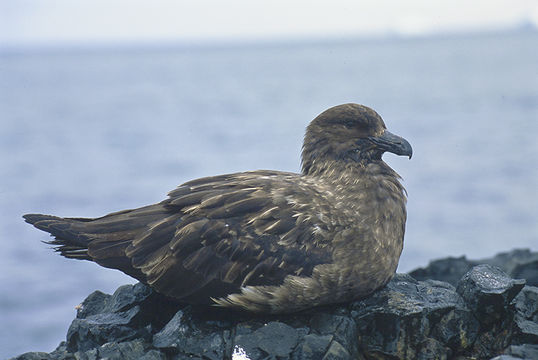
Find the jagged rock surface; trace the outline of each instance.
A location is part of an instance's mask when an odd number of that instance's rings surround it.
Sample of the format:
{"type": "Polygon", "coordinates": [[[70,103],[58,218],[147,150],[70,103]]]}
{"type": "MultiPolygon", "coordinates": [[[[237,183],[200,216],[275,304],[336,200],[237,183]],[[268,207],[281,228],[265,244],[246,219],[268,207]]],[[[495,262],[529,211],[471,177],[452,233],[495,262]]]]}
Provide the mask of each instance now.
{"type": "Polygon", "coordinates": [[[461,277],[473,267],[482,264],[489,264],[498,267],[507,273],[511,277],[515,279],[526,279],[526,285],[538,286],[538,252],[532,252],[528,249],[517,249],[509,252],[500,253],[493,257],[480,260],[468,260],[465,256],[457,257],[450,257],[431,261],[427,267],[414,270],[408,273],[417,280],[422,280],[433,279],[448,282],[456,286],[461,277]]]}
{"type": "MultiPolygon", "coordinates": [[[[53,353],[27,353],[15,358],[20,360],[41,359],[173,359],[232,359],[236,360],[277,359],[313,360],[318,359],[492,359],[534,359],[538,351],[538,287],[524,285],[524,280],[514,279],[497,267],[490,265],[479,265],[469,270],[455,285],[435,280],[418,281],[409,275],[399,274],[384,288],[365,299],[349,304],[321,307],[290,315],[257,316],[212,307],[181,305],[159,295],[143,284],[121,286],[112,296],[95,291],[81,305],[65,339],[53,353]]],[[[514,260],[501,253],[509,261],[514,260]]]]}

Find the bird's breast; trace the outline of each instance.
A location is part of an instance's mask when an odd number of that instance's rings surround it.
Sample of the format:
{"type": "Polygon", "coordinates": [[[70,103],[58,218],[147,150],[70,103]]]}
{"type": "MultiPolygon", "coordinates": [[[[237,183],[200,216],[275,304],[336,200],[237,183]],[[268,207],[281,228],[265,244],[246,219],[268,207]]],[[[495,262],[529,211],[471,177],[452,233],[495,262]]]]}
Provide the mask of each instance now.
{"type": "Polygon", "coordinates": [[[388,167],[374,166],[370,168],[353,169],[332,180],[332,187],[327,185],[326,197],[334,206],[330,213],[328,222],[335,227],[332,240],[333,250],[334,278],[341,282],[342,288],[348,288],[358,292],[369,292],[385,284],[393,275],[396,270],[403,245],[403,239],[405,230],[406,212],[405,206],[406,200],[405,190],[400,183],[398,175],[388,167]],[[345,272],[350,275],[342,276],[345,272]]]}

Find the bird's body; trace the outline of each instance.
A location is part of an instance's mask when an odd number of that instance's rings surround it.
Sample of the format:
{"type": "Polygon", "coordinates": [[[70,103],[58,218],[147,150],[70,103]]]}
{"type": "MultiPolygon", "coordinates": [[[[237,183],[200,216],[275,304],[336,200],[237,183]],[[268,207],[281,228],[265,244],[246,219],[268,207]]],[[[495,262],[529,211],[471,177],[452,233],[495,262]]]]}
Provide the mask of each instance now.
{"type": "Polygon", "coordinates": [[[406,196],[397,174],[380,158],[384,150],[411,156],[411,147],[406,141],[389,133],[378,114],[362,105],[346,104],[329,109],[316,118],[308,127],[303,148],[303,172],[299,174],[273,171],[255,171],[202,178],[185,183],[171,192],[166,200],[154,205],[118,212],[94,219],[59,218],[47,215],[25,215],[26,221],[56,237],[52,242],[65,257],[91,260],[103,266],[118,269],[148,284],[158,292],[185,302],[215,304],[258,312],[274,313],[291,312],[322,304],[343,302],[366,296],[389,281],[395,272],[403,244],[406,215],[406,196]]]}

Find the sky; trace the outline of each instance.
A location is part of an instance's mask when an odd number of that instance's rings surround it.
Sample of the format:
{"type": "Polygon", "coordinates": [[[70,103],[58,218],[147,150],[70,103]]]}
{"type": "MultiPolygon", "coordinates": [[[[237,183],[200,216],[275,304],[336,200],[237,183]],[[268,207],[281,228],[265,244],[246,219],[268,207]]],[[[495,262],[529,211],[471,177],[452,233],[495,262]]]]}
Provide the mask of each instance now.
{"type": "Polygon", "coordinates": [[[538,0],[373,0],[269,0],[199,0],[193,1],[171,0],[0,0],[0,46],[63,44],[106,43],[171,41],[188,42],[249,40],[262,39],[349,36],[366,36],[384,34],[415,35],[438,33],[490,30],[538,23],[538,0]]]}

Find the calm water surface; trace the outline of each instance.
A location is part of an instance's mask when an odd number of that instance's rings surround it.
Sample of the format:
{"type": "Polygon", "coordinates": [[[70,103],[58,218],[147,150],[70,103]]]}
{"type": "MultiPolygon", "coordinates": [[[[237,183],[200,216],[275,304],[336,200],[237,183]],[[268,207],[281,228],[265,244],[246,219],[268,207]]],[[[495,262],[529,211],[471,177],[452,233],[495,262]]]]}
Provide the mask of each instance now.
{"type": "Polygon", "coordinates": [[[54,254],[45,243],[48,237],[23,222],[20,215],[30,212],[93,217],[117,210],[136,207],[162,200],[167,192],[179,184],[196,177],[256,169],[300,170],[299,154],[304,129],[311,119],[330,106],[353,101],[371,106],[381,114],[391,131],[407,138],[415,148],[412,161],[388,153],[384,159],[402,175],[409,194],[407,233],[399,271],[408,271],[438,257],[466,255],[475,259],[518,247],[538,248],[538,33],[521,33],[403,40],[405,39],[205,48],[102,49],[70,51],[31,51],[0,54],[0,319],[0,359],[30,350],[52,351],[63,338],[75,313],[74,307],[95,289],[111,293],[117,286],[134,281],[116,271],[103,269],[93,264],[64,259],[54,254]]]}

